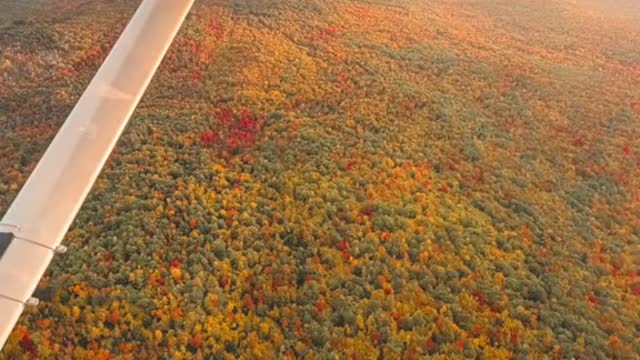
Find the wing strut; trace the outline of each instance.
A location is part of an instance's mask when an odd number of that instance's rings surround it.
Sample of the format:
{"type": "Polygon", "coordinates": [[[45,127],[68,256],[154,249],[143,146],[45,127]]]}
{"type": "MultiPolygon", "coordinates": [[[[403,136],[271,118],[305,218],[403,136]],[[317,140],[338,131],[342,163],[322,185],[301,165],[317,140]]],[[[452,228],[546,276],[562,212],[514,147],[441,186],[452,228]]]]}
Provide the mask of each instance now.
{"type": "Polygon", "coordinates": [[[14,201],[0,222],[0,349],[2,348],[26,305],[38,303],[31,297],[54,255],[66,251],[61,242],[117,141],[144,92],[195,0],[143,0],[141,4],[106,59],[66,120],[14,201]]]}

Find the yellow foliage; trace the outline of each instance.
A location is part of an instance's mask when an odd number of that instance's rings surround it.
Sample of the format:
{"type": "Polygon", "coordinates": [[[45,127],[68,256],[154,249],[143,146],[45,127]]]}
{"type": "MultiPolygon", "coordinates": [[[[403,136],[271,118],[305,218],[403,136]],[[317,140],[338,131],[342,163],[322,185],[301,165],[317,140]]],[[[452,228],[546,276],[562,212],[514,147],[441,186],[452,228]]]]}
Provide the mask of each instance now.
{"type": "Polygon", "coordinates": [[[171,275],[174,280],[178,281],[182,280],[183,274],[181,269],[177,268],[171,268],[170,273],[171,271],[171,275]]]}
{"type": "Polygon", "coordinates": [[[513,358],[513,354],[509,351],[506,349],[497,348],[489,346],[485,347],[483,352],[486,359],[499,360],[510,360],[513,358]]]}

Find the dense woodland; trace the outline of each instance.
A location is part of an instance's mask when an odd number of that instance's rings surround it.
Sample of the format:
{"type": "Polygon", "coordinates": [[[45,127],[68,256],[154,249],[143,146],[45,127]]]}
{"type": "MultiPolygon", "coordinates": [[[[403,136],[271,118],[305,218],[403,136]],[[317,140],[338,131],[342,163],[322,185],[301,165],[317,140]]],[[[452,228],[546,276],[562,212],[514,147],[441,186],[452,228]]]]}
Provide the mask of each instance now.
{"type": "MultiPolygon", "coordinates": [[[[631,0],[360,0],[198,0],[64,242],[71,251],[56,258],[36,292],[43,304],[25,313],[0,357],[6,359],[488,359],[639,359],[640,343],[640,4],[631,0]]],[[[131,0],[50,0],[25,17],[12,16],[0,30],[0,214],[4,213],[139,3],[131,0]]],[[[13,0],[0,0],[0,11],[10,7],[13,0]]]]}

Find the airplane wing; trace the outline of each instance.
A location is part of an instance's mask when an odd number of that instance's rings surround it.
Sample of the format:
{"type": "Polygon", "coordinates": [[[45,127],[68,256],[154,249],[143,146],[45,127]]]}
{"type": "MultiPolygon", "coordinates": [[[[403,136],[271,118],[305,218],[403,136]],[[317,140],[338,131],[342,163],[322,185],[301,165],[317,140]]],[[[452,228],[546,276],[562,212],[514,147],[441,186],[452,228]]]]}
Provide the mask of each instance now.
{"type": "Polygon", "coordinates": [[[141,4],[108,56],[68,117],[14,201],[0,222],[0,350],[4,345],[25,305],[34,301],[31,297],[54,255],[65,250],[60,244],[150,81],[195,0],[144,0],[141,4]]]}

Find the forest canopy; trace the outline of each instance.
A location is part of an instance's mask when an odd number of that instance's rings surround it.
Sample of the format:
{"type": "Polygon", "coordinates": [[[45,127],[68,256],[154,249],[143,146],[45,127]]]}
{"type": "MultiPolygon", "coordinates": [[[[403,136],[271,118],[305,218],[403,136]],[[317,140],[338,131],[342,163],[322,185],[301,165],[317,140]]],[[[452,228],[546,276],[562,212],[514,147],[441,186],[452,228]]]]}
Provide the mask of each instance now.
{"type": "MultiPolygon", "coordinates": [[[[0,357],[10,359],[424,359],[639,359],[640,345],[640,9],[637,1],[429,0],[198,0],[64,241],[70,252],[56,257],[35,294],[42,305],[26,311],[0,357]]],[[[0,35],[0,214],[4,213],[128,21],[139,1],[56,0],[23,6],[0,0],[0,35]]]]}

